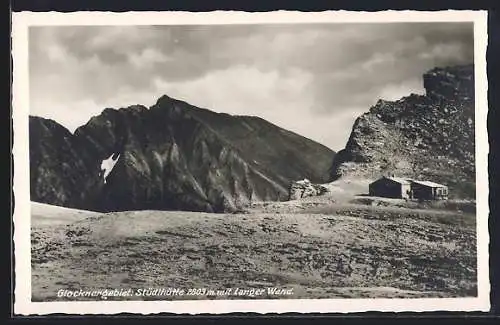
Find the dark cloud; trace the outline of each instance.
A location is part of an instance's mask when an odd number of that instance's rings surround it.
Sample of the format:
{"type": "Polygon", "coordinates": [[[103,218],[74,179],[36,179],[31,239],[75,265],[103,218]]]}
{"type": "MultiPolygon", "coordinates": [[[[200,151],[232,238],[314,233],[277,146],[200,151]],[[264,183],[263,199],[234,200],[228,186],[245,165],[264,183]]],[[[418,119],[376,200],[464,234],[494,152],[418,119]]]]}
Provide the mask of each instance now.
{"type": "Polygon", "coordinates": [[[392,53],[397,56],[406,57],[442,44],[461,44],[465,56],[470,59],[473,52],[472,24],[446,23],[417,23],[397,24],[378,23],[374,24],[254,25],[212,25],[108,27],[104,26],[42,27],[33,28],[30,38],[33,42],[33,53],[42,55],[46,37],[53,39],[71,55],[80,60],[87,60],[95,58],[107,65],[127,65],[132,54],[152,49],[172,59],[167,62],[157,62],[152,70],[157,75],[169,80],[197,78],[213,70],[222,69],[239,64],[256,65],[263,69],[268,67],[285,69],[290,66],[301,68],[314,73],[328,73],[333,69],[346,68],[363,62],[378,53],[392,53]]]}
{"type": "MultiPolygon", "coordinates": [[[[74,110],[74,114],[88,115],[82,105],[71,105],[75,102],[90,103],[103,106],[125,101],[132,97],[147,98],[168,91],[189,97],[196,105],[209,106],[223,111],[274,116],[276,123],[281,113],[289,114],[291,109],[300,112],[300,116],[316,121],[317,116],[332,118],[339,113],[346,119],[346,111],[367,110],[381,95],[390,93],[396,96],[405,92],[422,91],[420,81],[422,73],[433,67],[473,62],[473,23],[379,23],[231,25],[122,26],[55,26],[31,27],[29,34],[30,57],[29,61],[32,110],[41,110],[42,103],[74,110]]],[[[342,145],[342,139],[328,145],[337,148],[342,145]]],[[[292,121],[285,128],[301,128],[292,121]]],[[[327,139],[318,133],[315,138],[327,139]]],[[[347,124],[345,133],[351,129],[347,124]]]]}

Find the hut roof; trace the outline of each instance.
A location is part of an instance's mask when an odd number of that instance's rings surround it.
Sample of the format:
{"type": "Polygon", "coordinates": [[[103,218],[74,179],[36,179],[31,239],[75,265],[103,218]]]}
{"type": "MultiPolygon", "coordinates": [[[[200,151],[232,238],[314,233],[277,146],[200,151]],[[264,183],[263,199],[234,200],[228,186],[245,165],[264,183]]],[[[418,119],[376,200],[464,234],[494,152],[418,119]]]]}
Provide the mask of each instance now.
{"type": "Polygon", "coordinates": [[[395,177],[384,177],[382,178],[388,179],[395,182],[406,185],[410,184],[410,180],[406,179],[407,178],[395,177]]]}
{"type": "Polygon", "coordinates": [[[426,181],[412,180],[412,182],[426,186],[431,187],[448,187],[445,185],[429,181],[426,181]]]}

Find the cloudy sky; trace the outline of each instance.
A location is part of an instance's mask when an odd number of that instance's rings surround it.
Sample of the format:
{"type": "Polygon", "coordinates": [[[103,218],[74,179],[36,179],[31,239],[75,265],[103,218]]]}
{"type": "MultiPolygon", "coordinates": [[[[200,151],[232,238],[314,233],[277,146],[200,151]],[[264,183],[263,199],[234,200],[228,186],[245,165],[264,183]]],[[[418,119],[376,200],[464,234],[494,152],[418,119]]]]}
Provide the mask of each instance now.
{"type": "Polygon", "coordinates": [[[57,26],[31,27],[29,34],[30,114],[54,119],[72,131],[107,107],[119,108],[134,104],[153,105],[158,97],[165,94],[214,111],[242,115],[255,115],[324,144],[335,150],[343,149],[355,118],[370,108],[380,98],[392,100],[414,93],[423,93],[421,75],[427,70],[437,66],[473,63],[473,29],[471,23],[418,23],[338,24],[132,26],[57,26]]]}

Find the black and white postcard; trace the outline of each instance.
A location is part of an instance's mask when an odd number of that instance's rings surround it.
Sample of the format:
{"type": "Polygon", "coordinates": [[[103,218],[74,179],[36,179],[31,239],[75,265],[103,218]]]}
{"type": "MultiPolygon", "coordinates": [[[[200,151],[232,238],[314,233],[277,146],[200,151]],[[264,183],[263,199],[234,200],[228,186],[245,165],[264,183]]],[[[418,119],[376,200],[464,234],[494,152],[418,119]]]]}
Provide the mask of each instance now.
{"type": "Polygon", "coordinates": [[[284,12],[257,13],[216,11],[203,13],[177,12],[138,12],[12,13],[13,58],[15,313],[26,315],[61,313],[75,314],[156,313],[300,312],[427,311],[489,311],[487,138],[486,11],[284,12]]]}

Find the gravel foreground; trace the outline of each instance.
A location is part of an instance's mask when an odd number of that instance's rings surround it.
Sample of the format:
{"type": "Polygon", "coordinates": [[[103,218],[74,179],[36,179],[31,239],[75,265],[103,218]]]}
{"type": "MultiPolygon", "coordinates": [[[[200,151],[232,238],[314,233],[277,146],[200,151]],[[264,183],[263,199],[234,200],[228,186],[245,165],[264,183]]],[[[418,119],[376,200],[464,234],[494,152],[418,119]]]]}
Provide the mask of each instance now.
{"type": "Polygon", "coordinates": [[[32,213],[32,301],[122,300],[264,299],[327,298],[410,298],[433,297],[468,297],[477,295],[475,214],[461,212],[353,205],[315,204],[296,204],[287,201],[281,207],[275,203],[265,204],[238,214],[217,214],[165,211],[143,211],[85,215],[81,213],[76,217],[68,210],[66,222],[60,217],[52,223],[47,222],[46,212],[32,213]]]}

